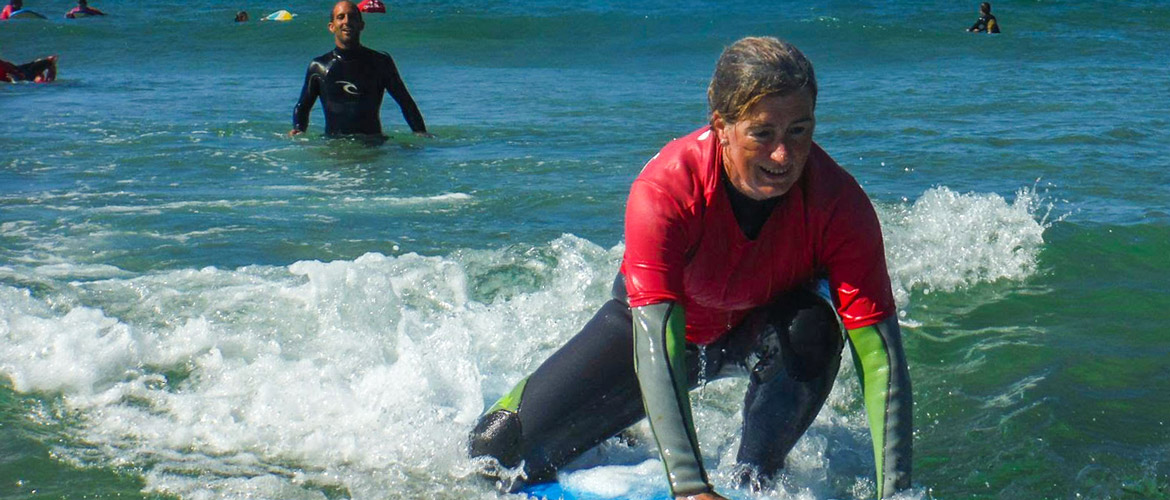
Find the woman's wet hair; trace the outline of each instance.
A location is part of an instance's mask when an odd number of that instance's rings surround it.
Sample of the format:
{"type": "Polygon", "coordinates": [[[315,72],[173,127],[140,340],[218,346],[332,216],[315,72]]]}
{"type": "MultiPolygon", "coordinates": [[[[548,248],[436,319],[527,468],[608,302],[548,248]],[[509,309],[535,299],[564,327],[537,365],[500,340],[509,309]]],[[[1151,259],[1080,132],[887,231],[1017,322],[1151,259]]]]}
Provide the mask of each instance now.
{"type": "Polygon", "coordinates": [[[720,56],[708,89],[709,106],[712,118],[716,112],[727,122],[734,123],[754,104],[764,97],[772,94],[787,95],[805,88],[809,90],[815,104],[817,92],[817,85],[812,64],[801,51],[791,44],[773,37],[745,37],[726,48],[720,56]]]}

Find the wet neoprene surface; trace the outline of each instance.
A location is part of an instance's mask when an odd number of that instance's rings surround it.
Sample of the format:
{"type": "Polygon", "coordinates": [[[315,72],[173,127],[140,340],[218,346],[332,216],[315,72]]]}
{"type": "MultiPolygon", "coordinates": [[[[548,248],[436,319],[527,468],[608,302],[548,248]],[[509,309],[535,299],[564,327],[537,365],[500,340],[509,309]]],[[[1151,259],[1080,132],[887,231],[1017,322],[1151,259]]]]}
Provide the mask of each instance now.
{"type": "Polygon", "coordinates": [[[381,134],[380,108],[383,100],[383,92],[389,92],[402,109],[403,115],[413,132],[425,132],[426,128],[422,116],[399,74],[392,58],[387,54],[364,47],[346,50],[338,48],[314,59],[309,65],[300,97],[294,109],[293,128],[304,132],[308,126],[309,114],[315,101],[320,98],[324,110],[326,135],[367,134],[381,134]]]}

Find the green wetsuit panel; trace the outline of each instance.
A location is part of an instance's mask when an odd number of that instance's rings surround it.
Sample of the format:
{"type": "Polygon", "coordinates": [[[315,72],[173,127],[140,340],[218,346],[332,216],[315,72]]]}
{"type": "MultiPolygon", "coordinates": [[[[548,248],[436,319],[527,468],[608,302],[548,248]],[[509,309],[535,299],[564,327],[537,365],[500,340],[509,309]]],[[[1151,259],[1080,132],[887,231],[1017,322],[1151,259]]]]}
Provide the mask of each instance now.
{"type": "Polygon", "coordinates": [[[878,324],[847,331],[857,373],[860,380],[873,442],[878,497],[886,497],[909,487],[911,470],[912,430],[912,395],[909,376],[896,318],[891,317],[878,324]]]}

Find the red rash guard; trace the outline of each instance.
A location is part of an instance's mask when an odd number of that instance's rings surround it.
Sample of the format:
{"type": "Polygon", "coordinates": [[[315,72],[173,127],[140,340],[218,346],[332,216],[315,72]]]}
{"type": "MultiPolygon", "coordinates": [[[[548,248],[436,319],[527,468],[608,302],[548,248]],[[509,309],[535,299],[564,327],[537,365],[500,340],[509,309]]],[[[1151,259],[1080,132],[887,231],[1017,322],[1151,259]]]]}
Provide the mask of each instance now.
{"type": "Polygon", "coordinates": [[[625,233],[626,249],[622,264],[631,308],[669,301],[684,305],[687,341],[698,344],[710,344],[744,319],[751,310],[768,303],[783,292],[805,284],[820,273],[826,273],[846,330],[874,324],[895,313],[879,221],[869,199],[854,179],[814,143],[801,178],[779,202],[754,241],[746,238],[738,225],[720,177],[722,149],[709,127],[704,127],[665,146],[646,166],[632,185],[626,212],[625,233]]]}

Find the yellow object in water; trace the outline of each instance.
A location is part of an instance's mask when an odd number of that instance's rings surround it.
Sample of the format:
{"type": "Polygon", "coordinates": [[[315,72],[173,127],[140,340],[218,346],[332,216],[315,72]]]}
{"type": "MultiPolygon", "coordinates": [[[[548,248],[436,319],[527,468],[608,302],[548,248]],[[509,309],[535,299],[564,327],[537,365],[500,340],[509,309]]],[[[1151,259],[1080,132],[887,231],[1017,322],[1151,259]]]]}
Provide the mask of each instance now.
{"type": "Polygon", "coordinates": [[[283,21],[291,21],[296,14],[291,13],[286,10],[279,10],[272,13],[262,19],[262,20],[283,21]]]}

